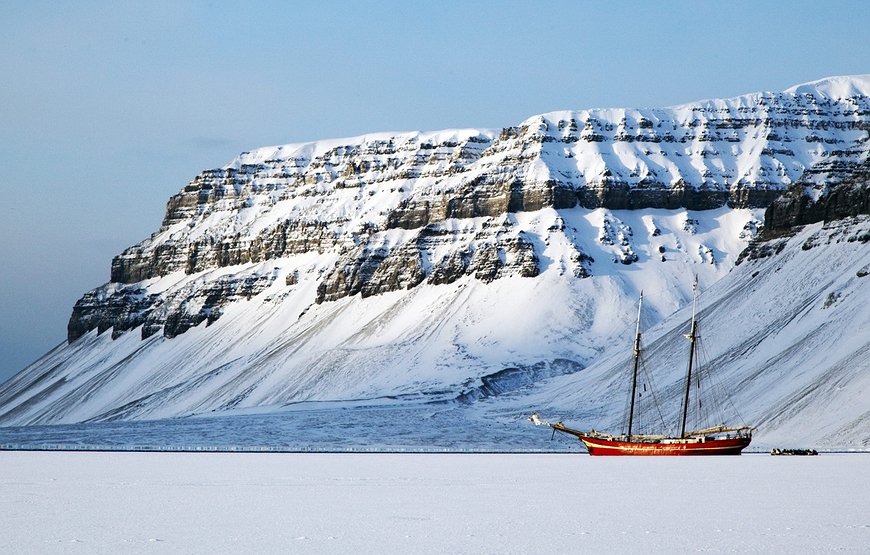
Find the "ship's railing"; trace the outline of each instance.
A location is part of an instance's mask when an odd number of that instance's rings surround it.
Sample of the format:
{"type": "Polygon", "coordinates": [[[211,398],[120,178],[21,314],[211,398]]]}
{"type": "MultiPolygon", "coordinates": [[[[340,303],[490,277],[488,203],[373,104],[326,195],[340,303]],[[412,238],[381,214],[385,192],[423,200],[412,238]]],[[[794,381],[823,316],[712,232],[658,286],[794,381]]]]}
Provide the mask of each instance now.
{"type": "Polygon", "coordinates": [[[740,427],[714,426],[716,427],[711,427],[686,433],[686,437],[699,436],[703,436],[719,434],[729,434],[733,433],[735,437],[751,437],[752,427],[740,427]]]}

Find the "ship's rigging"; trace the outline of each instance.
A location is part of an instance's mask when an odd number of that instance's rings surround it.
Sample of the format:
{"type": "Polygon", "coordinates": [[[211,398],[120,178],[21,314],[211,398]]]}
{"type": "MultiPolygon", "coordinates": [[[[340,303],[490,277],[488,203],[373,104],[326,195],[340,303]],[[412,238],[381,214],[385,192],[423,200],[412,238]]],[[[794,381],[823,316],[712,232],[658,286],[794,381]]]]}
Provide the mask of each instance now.
{"type": "Polygon", "coordinates": [[[713,390],[718,384],[722,398],[727,399],[721,384],[700,363],[699,351],[703,351],[698,330],[697,307],[697,276],[693,287],[692,316],[686,338],[690,343],[686,376],[682,383],[678,430],[679,434],[668,434],[666,422],[652,384],[652,376],[643,362],[643,349],[641,329],[641,318],[643,306],[643,291],[640,294],[633,352],[633,361],[625,424],[619,436],[594,431],[584,432],[565,427],[561,422],[553,424],[542,421],[535,413],[530,419],[536,424],[546,424],[559,431],[578,437],[586,446],[591,455],[678,455],[739,454],[751,441],[751,428],[747,426],[731,427],[725,424],[722,403],[715,400],[717,396],[701,396],[702,382],[711,382],[713,390]],[[644,417],[649,411],[640,410],[642,404],[655,410],[653,419],[644,417]],[[687,423],[694,422],[695,430],[687,430],[687,423]],[[651,426],[658,428],[658,433],[649,433],[651,426]]]}

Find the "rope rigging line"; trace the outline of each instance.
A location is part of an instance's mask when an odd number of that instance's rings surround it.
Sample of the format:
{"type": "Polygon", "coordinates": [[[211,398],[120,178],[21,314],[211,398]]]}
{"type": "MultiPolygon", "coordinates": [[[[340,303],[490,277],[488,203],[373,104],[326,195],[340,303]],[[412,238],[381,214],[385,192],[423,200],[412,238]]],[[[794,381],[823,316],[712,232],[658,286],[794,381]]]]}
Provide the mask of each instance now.
{"type": "Polygon", "coordinates": [[[659,419],[661,433],[663,433],[665,429],[665,420],[661,410],[661,406],[658,401],[655,392],[657,388],[652,378],[652,373],[647,371],[645,361],[641,357],[640,364],[640,368],[643,375],[649,385],[649,392],[652,397],[654,406],[658,415],[659,419]]]}
{"type": "MultiPolygon", "coordinates": [[[[719,412],[723,422],[727,421],[725,408],[722,403],[727,404],[728,408],[735,416],[742,426],[745,426],[745,421],[733,401],[722,381],[716,373],[711,370],[707,372],[708,379],[713,382],[713,387],[715,387],[717,392],[716,399],[719,404],[719,412]]],[[[707,357],[706,349],[702,343],[703,355],[707,357]]]]}

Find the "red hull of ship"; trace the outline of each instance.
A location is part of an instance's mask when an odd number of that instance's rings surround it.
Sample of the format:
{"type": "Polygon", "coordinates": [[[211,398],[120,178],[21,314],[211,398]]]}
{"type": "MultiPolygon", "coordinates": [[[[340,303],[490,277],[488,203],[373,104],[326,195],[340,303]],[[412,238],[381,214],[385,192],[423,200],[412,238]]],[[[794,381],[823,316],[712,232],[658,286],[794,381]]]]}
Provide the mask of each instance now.
{"type": "Polygon", "coordinates": [[[632,442],[584,436],[578,438],[585,444],[590,455],[617,456],[686,456],[709,455],[740,455],[742,450],[751,443],[751,438],[745,437],[710,439],[702,442],[698,441],[691,441],[671,443],[641,442],[632,442]]]}

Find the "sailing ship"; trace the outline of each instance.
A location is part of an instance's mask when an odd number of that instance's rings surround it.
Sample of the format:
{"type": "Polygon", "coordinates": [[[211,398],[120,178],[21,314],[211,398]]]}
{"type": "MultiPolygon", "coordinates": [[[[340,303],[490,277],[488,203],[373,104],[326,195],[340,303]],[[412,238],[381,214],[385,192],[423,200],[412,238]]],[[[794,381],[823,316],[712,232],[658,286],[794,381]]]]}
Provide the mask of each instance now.
{"type": "Polygon", "coordinates": [[[635,339],[632,377],[626,434],[615,435],[593,431],[582,431],[571,429],[560,422],[551,424],[540,419],[536,412],[529,419],[537,425],[547,425],[558,431],[575,436],[585,445],[589,455],[626,456],[676,455],[740,455],[742,450],[751,443],[752,428],[748,426],[730,427],[724,424],[691,431],[686,430],[694,363],[696,356],[698,329],[696,314],[697,292],[697,276],[693,288],[693,305],[690,332],[686,337],[690,342],[688,365],[681,415],[680,432],[678,436],[639,434],[634,433],[635,401],[638,395],[638,369],[641,358],[641,340],[640,321],[643,302],[643,291],[640,295],[635,339]]]}

